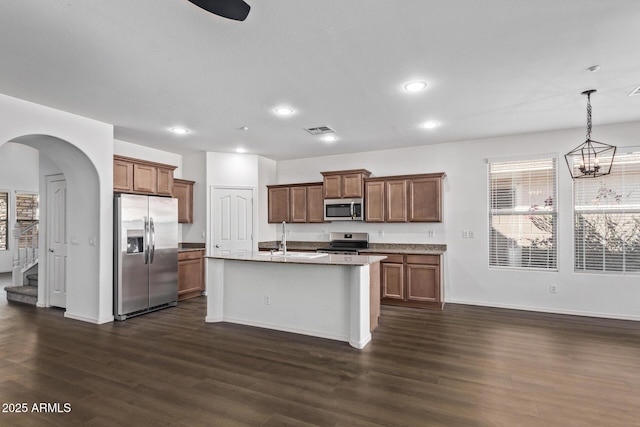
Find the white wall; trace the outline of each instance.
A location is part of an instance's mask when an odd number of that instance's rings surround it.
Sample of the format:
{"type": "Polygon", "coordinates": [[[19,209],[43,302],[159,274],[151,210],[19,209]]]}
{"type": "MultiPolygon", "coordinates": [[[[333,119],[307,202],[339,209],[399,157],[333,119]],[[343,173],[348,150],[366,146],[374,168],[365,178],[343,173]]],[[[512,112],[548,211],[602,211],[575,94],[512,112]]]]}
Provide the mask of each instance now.
{"type": "Polygon", "coordinates": [[[79,244],[69,248],[68,295],[65,316],[96,323],[112,321],[112,236],[113,126],[93,120],[0,94],[0,115],[3,121],[0,131],[0,145],[19,138],[26,145],[39,145],[39,149],[51,151],[47,155],[51,158],[59,157],[56,162],[64,172],[69,184],[70,234],[75,233],[79,238],[79,244]],[[97,242],[94,246],[89,243],[93,236],[97,242]]]}
{"type": "Polygon", "coordinates": [[[39,165],[39,155],[37,150],[20,144],[9,143],[0,146],[0,192],[9,192],[9,219],[8,232],[9,236],[8,245],[8,250],[4,251],[0,251],[0,272],[11,272],[13,265],[13,249],[14,244],[11,235],[11,231],[15,223],[15,196],[16,192],[38,193],[39,189],[38,175],[39,165]]]}
{"type": "Polygon", "coordinates": [[[114,139],[113,142],[113,148],[114,154],[139,159],[175,166],[177,167],[174,171],[174,178],[182,178],[182,155],[152,148],[114,139]]]}
{"type": "MultiPolygon", "coordinates": [[[[326,236],[324,231],[340,231],[344,229],[370,232],[372,242],[447,243],[445,275],[445,301],[454,302],[640,320],[640,277],[631,276],[573,273],[572,182],[563,159],[564,154],[584,141],[584,128],[567,130],[362,153],[285,161],[277,162],[277,180],[279,184],[315,181],[321,180],[320,171],[366,168],[376,176],[434,172],[445,172],[447,176],[444,181],[444,221],[440,224],[365,224],[292,224],[292,240],[315,240],[326,236]],[[524,272],[513,270],[490,270],[488,264],[487,158],[508,157],[556,152],[558,159],[559,174],[558,233],[558,272],[524,272]],[[462,239],[462,230],[474,230],[475,239],[462,239]],[[557,285],[557,294],[550,294],[548,286],[553,283],[557,285]],[[432,238],[428,237],[428,229],[433,229],[436,235],[432,238]]],[[[640,122],[594,127],[594,139],[619,146],[636,146],[640,133],[640,122]]],[[[266,215],[266,209],[259,214],[266,215]]]]}

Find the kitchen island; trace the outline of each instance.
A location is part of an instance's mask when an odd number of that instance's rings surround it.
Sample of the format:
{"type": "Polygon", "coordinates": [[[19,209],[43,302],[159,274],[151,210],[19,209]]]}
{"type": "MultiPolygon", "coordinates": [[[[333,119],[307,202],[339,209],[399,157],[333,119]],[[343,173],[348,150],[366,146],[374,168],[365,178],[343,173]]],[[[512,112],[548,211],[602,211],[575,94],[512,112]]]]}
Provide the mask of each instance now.
{"type": "Polygon", "coordinates": [[[242,252],[238,253],[215,253],[207,257],[207,311],[206,322],[229,322],[349,342],[352,347],[363,349],[371,339],[371,332],[378,325],[380,294],[379,263],[385,256],[340,255],[311,253],[297,253],[242,252]]]}

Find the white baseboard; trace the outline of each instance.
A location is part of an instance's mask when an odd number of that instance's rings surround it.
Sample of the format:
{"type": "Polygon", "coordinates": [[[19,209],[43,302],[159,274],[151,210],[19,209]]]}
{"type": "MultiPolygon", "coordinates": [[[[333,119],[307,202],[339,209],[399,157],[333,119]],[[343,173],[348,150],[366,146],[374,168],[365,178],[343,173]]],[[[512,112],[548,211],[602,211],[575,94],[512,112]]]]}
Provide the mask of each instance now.
{"type": "Polygon", "coordinates": [[[500,308],[547,313],[579,316],[588,317],[592,317],[622,320],[640,321],[640,316],[615,314],[611,313],[605,313],[585,311],[577,310],[555,309],[544,307],[536,307],[505,304],[484,302],[460,300],[447,300],[445,303],[470,305],[479,306],[500,308]]]}
{"type": "Polygon", "coordinates": [[[96,324],[102,324],[111,322],[115,321],[113,316],[109,316],[102,318],[98,318],[98,319],[76,314],[70,313],[65,310],[64,317],[89,323],[96,324]]]}

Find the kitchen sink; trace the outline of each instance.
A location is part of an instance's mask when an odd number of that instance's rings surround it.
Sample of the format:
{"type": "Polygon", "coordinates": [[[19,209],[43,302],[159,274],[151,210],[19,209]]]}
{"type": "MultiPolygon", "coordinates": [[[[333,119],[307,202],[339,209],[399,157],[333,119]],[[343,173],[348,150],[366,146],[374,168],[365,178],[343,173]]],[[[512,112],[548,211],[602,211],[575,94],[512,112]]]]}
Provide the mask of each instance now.
{"type": "Polygon", "coordinates": [[[286,255],[281,251],[274,252],[258,252],[259,255],[266,256],[282,257],[289,258],[298,258],[311,259],[325,256],[329,255],[326,253],[304,252],[293,252],[287,251],[286,255]]]}

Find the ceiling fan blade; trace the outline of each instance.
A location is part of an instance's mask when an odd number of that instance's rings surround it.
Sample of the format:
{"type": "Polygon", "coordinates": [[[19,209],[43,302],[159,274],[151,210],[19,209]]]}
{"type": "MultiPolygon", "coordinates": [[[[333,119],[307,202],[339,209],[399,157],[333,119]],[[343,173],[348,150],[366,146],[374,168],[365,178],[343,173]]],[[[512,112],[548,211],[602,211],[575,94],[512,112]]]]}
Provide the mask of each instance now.
{"type": "Polygon", "coordinates": [[[250,10],[250,6],[242,0],[187,0],[195,5],[207,11],[219,16],[239,21],[244,21],[248,15],[250,10]]]}

